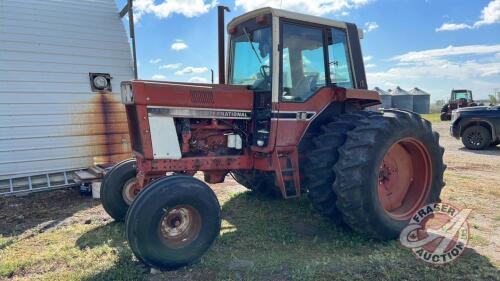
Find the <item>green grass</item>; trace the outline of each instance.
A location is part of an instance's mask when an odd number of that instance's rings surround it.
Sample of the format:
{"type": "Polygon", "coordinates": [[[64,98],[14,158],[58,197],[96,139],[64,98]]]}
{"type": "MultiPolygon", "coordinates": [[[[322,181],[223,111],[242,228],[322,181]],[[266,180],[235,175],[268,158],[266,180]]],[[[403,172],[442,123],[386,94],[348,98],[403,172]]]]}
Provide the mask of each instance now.
{"type": "Polygon", "coordinates": [[[434,123],[437,122],[443,122],[440,119],[440,113],[433,113],[429,114],[421,114],[422,117],[434,123]]]}
{"type": "MultiPolygon", "coordinates": [[[[259,198],[251,193],[243,192],[220,198],[222,206],[223,221],[221,234],[209,251],[194,265],[175,271],[153,275],[133,256],[126,243],[123,224],[97,219],[88,224],[79,221],[41,233],[25,239],[19,239],[0,250],[0,279],[14,277],[19,279],[56,280],[331,280],[368,280],[372,279],[395,280],[499,280],[498,269],[488,258],[471,249],[455,263],[440,267],[430,266],[418,261],[409,251],[400,247],[398,241],[382,242],[366,239],[342,227],[333,226],[313,212],[307,200],[274,200],[259,198]],[[297,231],[298,223],[306,227],[307,231],[297,231]],[[244,266],[236,266],[237,262],[244,266]]],[[[0,245],[6,244],[12,238],[0,237],[0,245]]],[[[88,210],[82,210],[79,215],[85,215],[88,210]]]]}

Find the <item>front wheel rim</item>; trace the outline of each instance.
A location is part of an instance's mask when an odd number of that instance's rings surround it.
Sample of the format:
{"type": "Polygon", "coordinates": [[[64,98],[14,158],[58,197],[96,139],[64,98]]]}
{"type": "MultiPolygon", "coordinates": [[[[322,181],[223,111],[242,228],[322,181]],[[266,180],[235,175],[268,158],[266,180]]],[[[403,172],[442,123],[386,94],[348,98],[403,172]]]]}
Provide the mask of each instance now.
{"type": "Polygon", "coordinates": [[[122,197],[126,204],[130,206],[134,200],[137,196],[141,189],[140,188],[136,178],[135,177],[130,179],[124,184],[124,186],[122,190],[122,197]]]}
{"type": "Polygon", "coordinates": [[[467,142],[473,146],[475,147],[479,147],[484,142],[484,138],[482,134],[477,130],[475,130],[473,131],[467,135],[467,142]]]}
{"type": "Polygon", "coordinates": [[[429,151],[422,142],[414,138],[406,138],[400,140],[392,145],[386,153],[379,167],[378,184],[378,197],[381,206],[388,215],[397,220],[406,220],[412,216],[417,210],[423,206],[431,189],[432,175],[432,164],[429,151]]]}
{"type": "Polygon", "coordinates": [[[200,213],[196,209],[189,205],[180,205],[172,208],[165,212],[165,213],[160,220],[159,227],[159,237],[163,244],[170,248],[175,249],[183,248],[191,244],[199,235],[201,231],[202,221],[200,213]]]}

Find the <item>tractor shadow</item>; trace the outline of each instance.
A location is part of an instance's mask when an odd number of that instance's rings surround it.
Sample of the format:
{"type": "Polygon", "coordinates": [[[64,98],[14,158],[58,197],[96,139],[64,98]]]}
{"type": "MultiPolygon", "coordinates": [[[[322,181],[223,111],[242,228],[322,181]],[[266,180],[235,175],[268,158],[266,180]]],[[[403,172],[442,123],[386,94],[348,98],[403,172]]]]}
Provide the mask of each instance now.
{"type": "Polygon", "coordinates": [[[82,251],[101,247],[104,248],[111,248],[111,252],[115,257],[114,266],[102,271],[97,272],[94,275],[83,278],[82,280],[142,280],[145,273],[149,272],[149,268],[135,259],[132,252],[128,246],[125,236],[124,225],[123,223],[113,221],[105,225],[103,225],[81,235],[77,240],[75,244],[82,251]]]}

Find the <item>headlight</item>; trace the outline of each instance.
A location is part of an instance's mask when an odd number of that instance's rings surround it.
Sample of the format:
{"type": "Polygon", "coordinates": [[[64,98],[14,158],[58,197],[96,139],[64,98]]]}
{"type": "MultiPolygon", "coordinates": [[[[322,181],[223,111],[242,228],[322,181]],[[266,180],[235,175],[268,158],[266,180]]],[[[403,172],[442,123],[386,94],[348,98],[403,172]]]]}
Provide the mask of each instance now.
{"type": "Polygon", "coordinates": [[[132,85],[130,82],[122,82],[121,85],[121,99],[123,104],[133,104],[134,102],[133,92],[132,85]]]}
{"type": "Polygon", "coordinates": [[[457,110],[453,110],[452,113],[452,117],[451,115],[452,119],[451,117],[451,122],[453,122],[458,118],[459,114],[457,110]]]}

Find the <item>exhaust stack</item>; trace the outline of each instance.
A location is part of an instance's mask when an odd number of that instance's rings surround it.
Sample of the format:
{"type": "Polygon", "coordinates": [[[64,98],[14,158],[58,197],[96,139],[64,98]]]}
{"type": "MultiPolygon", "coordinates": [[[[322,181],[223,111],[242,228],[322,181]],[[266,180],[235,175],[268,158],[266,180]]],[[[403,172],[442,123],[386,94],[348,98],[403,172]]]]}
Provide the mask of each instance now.
{"type": "Polygon", "coordinates": [[[225,46],[224,48],[225,40],[225,31],[224,12],[226,11],[230,12],[229,8],[225,6],[219,5],[218,8],[218,60],[219,80],[219,84],[225,84],[225,46]]]}

